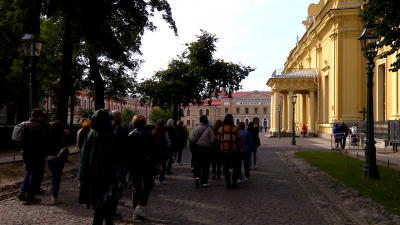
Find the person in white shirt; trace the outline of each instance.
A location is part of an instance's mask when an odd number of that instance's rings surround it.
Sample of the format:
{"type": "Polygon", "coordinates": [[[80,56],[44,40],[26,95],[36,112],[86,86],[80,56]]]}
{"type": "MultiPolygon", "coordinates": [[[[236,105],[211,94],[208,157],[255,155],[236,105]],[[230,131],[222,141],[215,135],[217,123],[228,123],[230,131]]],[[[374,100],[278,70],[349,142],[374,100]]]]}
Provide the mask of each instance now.
{"type": "Polygon", "coordinates": [[[351,128],[350,128],[352,140],[351,145],[356,145],[357,141],[357,133],[356,135],[357,131],[357,127],[355,122],[351,128]]]}

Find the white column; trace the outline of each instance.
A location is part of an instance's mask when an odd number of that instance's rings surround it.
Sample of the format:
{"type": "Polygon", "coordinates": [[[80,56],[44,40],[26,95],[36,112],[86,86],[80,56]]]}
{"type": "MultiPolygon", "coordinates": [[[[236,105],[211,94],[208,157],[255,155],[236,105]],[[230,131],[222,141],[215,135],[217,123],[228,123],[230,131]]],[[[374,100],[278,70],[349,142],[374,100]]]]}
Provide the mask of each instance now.
{"type": "Polygon", "coordinates": [[[293,107],[291,99],[291,95],[293,91],[294,90],[288,90],[287,101],[287,108],[288,108],[287,112],[288,124],[288,128],[286,132],[289,133],[291,133],[293,130],[293,107]]]}
{"type": "Polygon", "coordinates": [[[301,126],[304,125],[306,125],[307,121],[306,114],[306,109],[307,105],[306,100],[306,94],[301,94],[301,109],[299,106],[299,114],[300,118],[299,118],[301,121],[301,126]]]}
{"type": "Polygon", "coordinates": [[[315,133],[315,120],[316,122],[315,113],[315,95],[315,90],[309,90],[309,97],[310,95],[309,102],[309,115],[310,129],[312,129],[315,133]]]}
{"type": "Polygon", "coordinates": [[[277,108],[280,103],[280,91],[278,90],[276,90],[274,94],[274,108],[272,109],[274,112],[274,125],[276,134],[278,134],[279,130],[279,114],[277,110],[277,108]]]}
{"type": "Polygon", "coordinates": [[[270,128],[269,132],[272,136],[274,134],[272,133],[276,130],[275,125],[274,119],[275,119],[274,115],[275,113],[274,108],[275,102],[274,104],[275,99],[274,97],[276,93],[276,91],[271,90],[270,94],[271,98],[270,115],[270,122],[269,124],[270,128]]]}
{"type": "Polygon", "coordinates": [[[286,132],[288,129],[288,103],[287,105],[288,100],[287,98],[288,94],[283,94],[283,102],[281,106],[281,118],[282,132],[286,132]]]}

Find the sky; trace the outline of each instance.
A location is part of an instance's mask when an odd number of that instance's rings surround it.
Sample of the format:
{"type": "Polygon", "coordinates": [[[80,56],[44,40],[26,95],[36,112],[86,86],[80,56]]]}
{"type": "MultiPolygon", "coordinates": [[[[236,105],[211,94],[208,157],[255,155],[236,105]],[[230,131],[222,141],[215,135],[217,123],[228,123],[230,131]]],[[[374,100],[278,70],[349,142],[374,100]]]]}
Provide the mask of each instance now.
{"type": "Polygon", "coordinates": [[[217,50],[214,54],[214,58],[223,59],[227,62],[239,63],[256,68],[246,79],[242,81],[243,91],[267,91],[271,90],[266,84],[274,70],[283,68],[290,51],[296,46],[297,36],[301,38],[306,31],[302,21],[306,19],[308,6],[313,3],[317,4],[319,0],[195,0],[168,0],[172,10],[172,15],[176,23],[179,37],[175,36],[172,29],[168,28],[168,24],[162,19],[160,12],[150,19],[157,27],[156,32],[146,31],[142,39],[141,58],[145,61],[138,74],[138,79],[151,77],[155,71],[166,69],[170,60],[175,59],[185,50],[184,44],[196,41],[195,35],[201,35],[201,29],[216,35],[219,40],[216,44],[217,50]]]}

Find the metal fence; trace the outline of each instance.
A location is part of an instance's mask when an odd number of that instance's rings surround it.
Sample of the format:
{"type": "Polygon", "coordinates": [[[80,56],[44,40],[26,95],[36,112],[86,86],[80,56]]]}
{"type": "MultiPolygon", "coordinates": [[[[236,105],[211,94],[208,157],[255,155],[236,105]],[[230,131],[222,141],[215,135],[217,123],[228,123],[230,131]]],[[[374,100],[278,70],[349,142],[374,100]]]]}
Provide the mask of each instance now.
{"type": "Polygon", "coordinates": [[[388,141],[400,141],[400,121],[388,121],[388,135],[387,137],[388,141]]]}
{"type": "MultiPolygon", "coordinates": [[[[388,122],[390,121],[374,121],[374,137],[378,139],[387,139],[388,137],[389,132],[388,127],[388,122]]],[[[356,124],[358,132],[366,134],[366,122],[354,121],[346,121],[345,123],[349,128],[353,126],[353,124],[356,124]]]]}

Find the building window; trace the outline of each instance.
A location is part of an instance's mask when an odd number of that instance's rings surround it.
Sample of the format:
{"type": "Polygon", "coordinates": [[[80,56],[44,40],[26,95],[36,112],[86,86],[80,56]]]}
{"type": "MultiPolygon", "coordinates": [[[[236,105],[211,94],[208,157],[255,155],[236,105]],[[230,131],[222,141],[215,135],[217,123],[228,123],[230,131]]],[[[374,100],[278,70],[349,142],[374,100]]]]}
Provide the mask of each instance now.
{"type": "Polygon", "coordinates": [[[258,108],[254,108],[254,114],[258,114],[258,108]]]}
{"type": "MultiPolygon", "coordinates": [[[[190,125],[190,120],[187,120],[187,125],[190,125]]],[[[189,111],[189,110],[188,109],[188,111],[189,111]]]]}
{"type": "Polygon", "coordinates": [[[266,114],[267,114],[267,108],[263,108],[263,113],[266,114]]]}
{"type": "Polygon", "coordinates": [[[228,114],[228,108],[225,108],[225,114],[228,114]]]}
{"type": "Polygon", "coordinates": [[[117,106],[117,110],[120,110],[120,106],[118,104],[117,106]]]}
{"type": "Polygon", "coordinates": [[[91,100],[90,103],[91,105],[90,107],[92,110],[93,106],[93,100],[91,100]]]}
{"type": "Polygon", "coordinates": [[[203,114],[203,110],[201,108],[199,111],[199,115],[202,116],[203,114]]]}
{"type": "Polygon", "coordinates": [[[249,123],[249,119],[246,119],[245,121],[245,125],[248,126],[249,123]]]}
{"type": "Polygon", "coordinates": [[[240,121],[239,119],[236,119],[236,125],[237,127],[240,121]]]}
{"type": "Polygon", "coordinates": [[[249,108],[245,108],[245,114],[248,114],[249,112],[249,108]]]}
{"type": "Polygon", "coordinates": [[[209,116],[209,109],[206,109],[206,116],[209,116]]]}
{"type": "Polygon", "coordinates": [[[190,110],[188,108],[187,113],[186,117],[187,116],[190,116],[190,110]]]}
{"type": "Polygon", "coordinates": [[[83,109],[87,109],[86,108],[87,104],[86,106],[87,103],[85,99],[84,102],[83,109]]]}
{"type": "Polygon", "coordinates": [[[236,114],[240,114],[240,108],[236,108],[236,114]]]}

